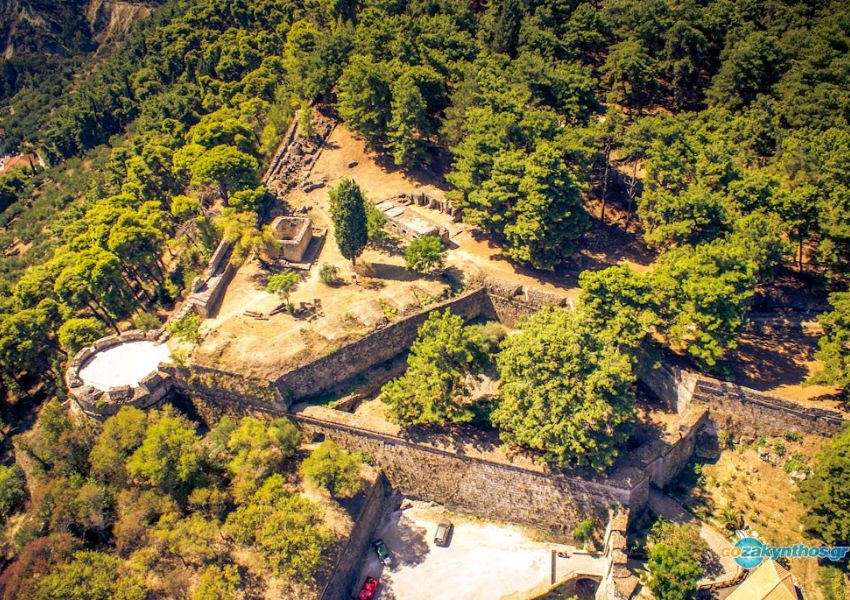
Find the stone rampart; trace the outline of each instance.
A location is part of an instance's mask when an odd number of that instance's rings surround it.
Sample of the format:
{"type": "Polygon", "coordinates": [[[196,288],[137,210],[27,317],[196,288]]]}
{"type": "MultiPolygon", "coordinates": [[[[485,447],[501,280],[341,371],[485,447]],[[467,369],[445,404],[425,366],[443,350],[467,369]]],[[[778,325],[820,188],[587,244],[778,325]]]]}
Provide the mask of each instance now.
{"type": "Polygon", "coordinates": [[[468,320],[478,316],[486,299],[486,292],[482,287],[433,306],[426,310],[391,323],[323,357],[284,373],[274,382],[282,397],[298,400],[320,395],[332,390],[348,379],[368,369],[393,358],[406,351],[416,339],[419,328],[433,311],[448,309],[468,320]]]}
{"type": "Polygon", "coordinates": [[[681,414],[693,406],[705,406],[709,411],[711,420],[718,429],[736,431],[752,435],[780,435],[785,432],[813,433],[829,436],[839,432],[845,422],[843,414],[838,411],[807,406],[786,400],[729,382],[724,382],[684,368],[676,364],[673,359],[663,358],[655,360],[647,359],[639,362],[638,376],[670,409],[681,414]]]}
{"type": "Polygon", "coordinates": [[[319,418],[296,413],[289,415],[308,433],[323,436],[350,450],[362,452],[371,457],[383,471],[394,488],[406,496],[437,502],[457,511],[482,517],[519,523],[540,529],[557,539],[570,540],[573,529],[584,519],[591,518],[597,523],[606,522],[609,509],[625,506],[640,511],[648,499],[648,478],[636,472],[631,476],[586,478],[555,472],[539,471],[444,450],[396,436],[359,428],[344,422],[346,413],[330,414],[335,412],[329,409],[323,412],[329,418],[319,418]]]}
{"type": "Polygon", "coordinates": [[[546,305],[561,306],[568,306],[569,302],[566,297],[550,292],[517,284],[488,276],[483,283],[488,300],[485,306],[484,315],[512,327],[516,326],[546,305]]]}
{"type": "Polygon", "coordinates": [[[353,597],[356,592],[357,578],[361,566],[366,555],[370,550],[371,543],[384,515],[392,509],[391,487],[382,473],[370,489],[346,543],[338,555],[332,571],[319,596],[320,600],[336,600],[353,597]]]}
{"type": "Polygon", "coordinates": [[[703,376],[698,378],[692,401],[708,405],[713,422],[717,428],[736,430],[753,435],[779,435],[791,431],[799,433],[813,433],[825,436],[833,435],[841,430],[845,421],[843,415],[837,411],[806,406],[755,391],[735,384],[703,376]]]}
{"type": "Polygon", "coordinates": [[[626,600],[631,598],[639,583],[638,579],[627,566],[628,560],[628,538],[629,514],[627,510],[622,509],[612,512],[603,540],[604,547],[603,554],[607,561],[607,569],[598,588],[595,596],[596,600],[626,600]]]}
{"type": "Polygon", "coordinates": [[[289,399],[281,395],[277,388],[269,380],[245,376],[209,367],[194,365],[183,367],[172,365],[163,365],[162,370],[168,374],[175,387],[182,393],[191,398],[201,400],[222,408],[233,414],[251,414],[255,412],[278,415],[287,413],[290,403],[289,399]]]}
{"type": "Polygon", "coordinates": [[[165,369],[166,365],[160,365],[158,369],[141,380],[138,386],[118,386],[103,390],[85,383],[80,376],[80,371],[96,353],[121,344],[146,340],[164,343],[168,337],[168,333],[162,330],[154,330],[146,332],[139,330],[131,330],[118,334],[110,335],[95,341],[92,346],[81,349],[71,360],[64,377],[70,396],[84,414],[98,420],[103,420],[114,414],[123,406],[131,406],[143,409],[147,409],[160,405],[166,398],[171,390],[171,380],[165,369]]]}

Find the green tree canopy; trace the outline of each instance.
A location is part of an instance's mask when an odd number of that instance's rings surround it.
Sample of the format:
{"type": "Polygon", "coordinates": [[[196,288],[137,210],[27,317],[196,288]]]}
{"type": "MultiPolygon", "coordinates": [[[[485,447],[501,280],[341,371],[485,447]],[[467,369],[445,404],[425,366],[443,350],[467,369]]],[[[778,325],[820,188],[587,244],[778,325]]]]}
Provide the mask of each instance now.
{"type": "Polygon", "coordinates": [[[92,475],[99,483],[113,486],[117,488],[122,487],[126,481],[126,463],[129,458],[144,442],[148,423],[148,416],[141,410],[134,407],[124,406],[114,415],[106,420],[94,446],[89,454],[92,475]]]}
{"type": "Polygon", "coordinates": [[[808,477],[800,483],[798,497],[807,510],[801,522],[806,530],[828,544],[845,546],[850,545],[850,427],[846,427],[819,450],[814,469],[808,477]]]}
{"type": "Polygon", "coordinates": [[[94,318],[72,318],[64,322],[60,327],[58,331],[58,340],[60,345],[71,355],[80,349],[90,344],[102,336],[104,331],[103,323],[99,320],[94,318]]]}
{"type": "Polygon", "coordinates": [[[4,522],[9,515],[20,508],[26,495],[25,479],[23,471],[17,464],[9,466],[0,466],[0,521],[4,522]]]}
{"type": "Polygon", "coordinates": [[[661,519],[654,525],[650,534],[647,568],[648,586],[656,598],[674,600],[688,600],[695,597],[698,581],[703,575],[701,561],[708,548],[707,544],[700,536],[698,526],[693,524],[674,524],[661,519]]]}
{"type": "Polygon", "coordinates": [[[823,362],[823,368],[812,377],[812,382],[839,386],[845,395],[850,393],[850,292],[832,293],[828,298],[833,310],[819,316],[818,321],[825,332],[819,340],[819,350],[814,357],[823,362]]]}
{"type": "Polygon", "coordinates": [[[262,483],[268,475],[283,468],[286,460],[295,455],[300,441],[300,434],[296,427],[287,419],[279,418],[267,423],[252,417],[245,417],[231,433],[227,442],[227,450],[230,457],[227,467],[233,476],[233,495],[239,501],[247,501],[262,483]]]}
{"type": "Polygon", "coordinates": [[[335,497],[351,497],[357,494],[363,487],[363,481],[359,475],[360,461],[352,454],[339,448],[332,440],[326,440],[319,445],[301,465],[301,471],[303,475],[326,489],[335,497]]]}
{"type": "Polygon", "coordinates": [[[249,502],[240,506],[228,516],[224,529],[239,543],[257,544],[274,575],[301,580],[307,580],[314,575],[323,559],[323,554],[330,541],[330,534],[324,526],[317,506],[310,501],[289,491],[284,478],[279,474],[274,474],[267,479],[249,502]]]}
{"type": "Polygon", "coordinates": [[[405,258],[406,270],[421,273],[429,273],[444,266],[445,260],[445,252],[441,238],[434,236],[421,236],[411,241],[405,251],[405,258]]]}
{"type": "Polygon", "coordinates": [[[200,155],[191,167],[192,181],[198,184],[213,184],[217,185],[224,201],[228,201],[230,192],[243,188],[256,186],[256,179],[259,168],[257,161],[253,157],[230,146],[224,145],[218,145],[200,155]]]}
{"type": "Polygon", "coordinates": [[[364,196],[359,187],[354,181],[347,179],[339,183],[330,193],[330,205],[334,228],[334,233],[338,246],[343,257],[350,260],[354,266],[357,257],[362,253],[368,241],[368,230],[364,196]]]}
{"type": "Polygon", "coordinates": [[[169,493],[188,489],[201,473],[201,463],[198,445],[199,439],[193,428],[185,419],[166,412],[159,415],[155,422],[151,423],[146,431],[144,440],[141,445],[128,459],[127,466],[130,475],[146,485],[158,488],[169,493]]]}
{"type": "Polygon", "coordinates": [[[382,389],[382,398],[389,406],[389,415],[395,421],[406,425],[427,423],[466,422],[473,418],[471,408],[465,400],[469,392],[468,380],[481,372],[488,360],[483,350],[483,341],[477,329],[465,326],[462,318],[447,310],[441,313],[434,310],[419,329],[417,339],[412,345],[404,375],[389,382],[382,389]]]}
{"type": "Polygon", "coordinates": [[[507,337],[496,360],[500,376],[501,401],[491,417],[504,441],[542,452],[546,458],[560,465],[589,465],[601,470],[613,464],[629,434],[635,415],[633,386],[635,379],[629,357],[601,335],[581,313],[560,308],[546,307],[526,321],[518,335],[507,337]]]}
{"type": "Polygon", "coordinates": [[[295,271],[288,271],[283,273],[272,275],[269,277],[265,289],[268,293],[276,294],[279,298],[283,300],[287,307],[291,308],[289,297],[291,292],[295,289],[300,281],[301,277],[299,273],[295,271]]]}
{"type": "Polygon", "coordinates": [[[145,600],[146,590],[139,576],[130,572],[118,558],[103,553],[86,551],[76,553],[72,562],[60,566],[39,581],[35,595],[36,600],[145,600]]]}

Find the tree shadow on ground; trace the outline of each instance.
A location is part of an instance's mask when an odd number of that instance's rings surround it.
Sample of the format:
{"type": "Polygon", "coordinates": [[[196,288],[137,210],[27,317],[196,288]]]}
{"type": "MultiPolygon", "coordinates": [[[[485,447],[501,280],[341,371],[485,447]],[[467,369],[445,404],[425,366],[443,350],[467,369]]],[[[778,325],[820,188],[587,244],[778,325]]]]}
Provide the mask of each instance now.
{"type": "Polygon", "coordinates": [[[394,236],[388,236],[382,239],[369,242],[371,247],[379,251],[387,254],[391,256],[403,256],[405,253],[405,247],[402,240],[394,236]]]}
{"type": "Polygon", "coordinates": [[[348,498],[338,498],[336,499],[338,503],[353,520],[356,520],[360,513],[363,507],[367,493],[368,488],[365,488],[352,497],[348,498]]]}
{"type": "Polygon", "coordinates": [[[498,436],[498,432],[494,429],[479,428],[471,425],[454,424],[446,425],[424,425],[412,426],[405,429],[404,436],[413,442],[430,444],[445,450],[462,454],[469,448],[482,452],[494,452],[500,447],[501,443],[498,436]]]}
{"type": "Polygon", "coordinates": [[[391,264],[377,263],[370,263],[373,270],[373,277],[381,279],[390,279],[398,281],[411,282],[419,279],[422,277],[420,274],[406,270],[403,266],[391,264]]]}
{"type": "Polygon", "coordinates": [[[809,375],[809,369],[805,363],[813,360],[818,347],[818,336],[806,330],[803,324],[804,320],[813,319],[811,315],[766,313],[752,316],[746,330],[740,335],[738,347],[730,351],[722,364],[729,372],[736,383],[754,389],[767,392],[784,385],[797,385],[803,383],[809,375]]]}
{"type": "Polygon", "coordinates": [[[709,549],[703,556],[700,562],[704,572],[704,577],[712,578],[716,578],[723,574],[724,570],[720,560],[720,556],[714,551],[709,549]]]}
{"type": "Polygon", "coordinates": [[[390,571],[400,566],[407,567],[413,567],[422,563],[430,550],[426,540],[427,531],[425,527],[419,526],[406,516],[404,510],[398,510],[393,512],[381,530],[383,537],[391,552],[392,560],[390,571]]]}

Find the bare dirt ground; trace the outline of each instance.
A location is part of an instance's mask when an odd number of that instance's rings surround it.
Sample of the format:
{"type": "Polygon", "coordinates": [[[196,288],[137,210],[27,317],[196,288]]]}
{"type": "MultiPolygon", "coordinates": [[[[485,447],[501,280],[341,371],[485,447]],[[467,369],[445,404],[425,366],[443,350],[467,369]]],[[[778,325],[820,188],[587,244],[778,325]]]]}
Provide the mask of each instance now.
{"type": "MultiPolygon", "coordinates": [[[[733,450],[724,451],[715,463],[706,463],[701,466],[701,474],[673,490],[675,496],[701,519],[724,531],[726,523],[723,517],[724,510],[739,513],[744,517],[746,527],[756,531],[764,541],[774,544],[807,543],[800,524],[805,508],[795,499],[796,483],[782,467],[792,458],[810,466],[817,450],[823,443],[823,439],[816,436],[806,436],[799,441],[772,438],[763,442],[770,453],[770,462],[761,459],[754,445],[739,445],[733,450]],[[775,448],[779,444],[783,455],[775,448]]],[[[822,596],[816,584],[819,568],[816,560],[806,558],[790,559],[791,571],[799,580],[808,599],[819,600],[822,596]]]]}
{"type": "Polygon", "coordinates": [[[735,383],[810,406],[839,409],[843,407],[836,387],[804,384],[808,377],[822,368],[822,363],[814,358],[822,330],[812,314],[786,312],[785,314],[753,315],[747,328],[740,337],[738,347],[730,352],[725,364],[730,371],[735,383]]]}
{"type": "Polygon", "coordinates": [[[605,567],[604,559],[595,555],[580,553],[574,547],[540,541],[538,536],[519,527],[490,522],[450,512],[441,506],[417,501],[405,501],[406,508],[390,514],[377,533],[387,544],[393,559],[392,565],[385,567],[371,551],[356,584],[358,589],[367,576],[379,577],[381,581],[376,598],[380,600],[431,600],[435,598],[446,600],[523,600],[542,594],[551,586],[552,550],[566,552],[570,558],[556,558],[556,580],[561,580],[573,573],[603,574],[605,567]],[[454,524],[454,530],[448,547],[437,547],[433,540],[438,523],[446,519],[454,524]]]}

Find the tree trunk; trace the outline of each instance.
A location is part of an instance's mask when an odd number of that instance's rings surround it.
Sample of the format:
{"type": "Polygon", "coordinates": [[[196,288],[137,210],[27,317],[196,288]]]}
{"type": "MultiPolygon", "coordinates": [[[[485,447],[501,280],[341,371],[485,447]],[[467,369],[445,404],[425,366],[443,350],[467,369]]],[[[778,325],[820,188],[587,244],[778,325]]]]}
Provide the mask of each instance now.
{"type": "Polygon", "coordinates": [[[114,320],[109,315],[105,308],[99,306],[101,312],[95,309],[95,304],[97,304],[94,300],[90,300],[92,301],[87,302],[88,308],[99,318],[105,321],[110,327],[114,329],[116,333],[120,334],[121,332],[114,320]]]}
{"type": "Polygon", "coordinates": [[[625,227],[626,232],[629,231],[634,209],[634,199],[636,194],[637,180],[637,176],[636,176],[638,165],[637,161],[635,161],[632,174],[628,185],[627,194],[628,198],[627,217],[625,227]]]}
{"type": "Polygon", "coordinates": [[[600,219],[603,225],[605,223],[605,215],[607,196],[608,181],[609,177],[610,159],[611,149],[609,144],[606,148],[605,159],[605,165],[603,181],[602,200],[600,219]]]}

